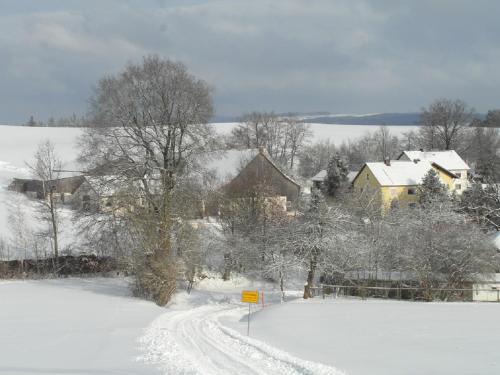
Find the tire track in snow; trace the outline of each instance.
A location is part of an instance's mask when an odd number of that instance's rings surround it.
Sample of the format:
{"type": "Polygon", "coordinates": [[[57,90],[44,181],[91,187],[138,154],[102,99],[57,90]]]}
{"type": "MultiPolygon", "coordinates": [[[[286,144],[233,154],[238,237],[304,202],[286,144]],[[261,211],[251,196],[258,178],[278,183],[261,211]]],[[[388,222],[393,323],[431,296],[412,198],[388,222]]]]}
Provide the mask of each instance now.
{"type": "Polygon", "coordinates": [[[242,374],[240,375],[274,374],[293,375],[297,374],[322,375],[342,375],[342,372],[332,367],[300,359],[257,340],[242,335],[235,331],[219,324],[218,317],[229,314],[245,314],[246,309],[238,305],[222,304],[213,304],[185,310],[165,313],[154,321],[140,341],[144,353],[140,359],[158,366],[166,374],[205,375],[242,374]]]}

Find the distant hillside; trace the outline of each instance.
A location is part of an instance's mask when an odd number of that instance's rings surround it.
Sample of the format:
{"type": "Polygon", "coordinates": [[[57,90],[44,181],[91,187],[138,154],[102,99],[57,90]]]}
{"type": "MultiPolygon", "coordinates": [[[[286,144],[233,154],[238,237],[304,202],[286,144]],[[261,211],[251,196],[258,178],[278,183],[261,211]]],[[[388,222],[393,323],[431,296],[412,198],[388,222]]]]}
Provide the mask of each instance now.
{"type": "MultiPolygon", "coordinates": [[[[292,115],[299,117],[307,122],[313,123],[332,124],[359,125],[386,125],[390,126],[403,125],[418,125],[420,120],[419,113],[382,113],[355,115],[333,114],[326,112],[317,112],[313,113],[297,113],[277,114],[281,116],[292,115]]],[[[213,122],[222,123],[239,121],[239,116],[233,116],[217,115],[210,121],[213,122]]]]}
{"type": "Polygon", "coordinates": [[[385,125],[389,126],[408,125],[418,125],[420,122],[420,117],[419,113],[377,113],[379,114],[355,115],[329,115],[314,117],[307,116],[307,122],[330,124],[361,125],[385,125]]]}

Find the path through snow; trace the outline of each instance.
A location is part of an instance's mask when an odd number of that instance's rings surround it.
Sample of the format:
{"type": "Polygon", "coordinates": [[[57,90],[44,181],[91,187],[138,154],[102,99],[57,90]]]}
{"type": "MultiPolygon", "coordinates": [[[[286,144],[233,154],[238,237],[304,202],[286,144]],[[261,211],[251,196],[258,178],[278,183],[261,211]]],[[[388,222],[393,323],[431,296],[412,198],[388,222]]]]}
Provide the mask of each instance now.
{"type": "Polygon", "coordinates": [[[241,375],[250,374],[298,374],[339,375],[344,374],[332,367],[299,359],[259,341],[242,335],[235,331],[220,324],[218,318],[225,315],[236,315],[244,318],[247,309],[238,304],[217,303],[184,310],[165,313],[155,320],[141,340],[142,348],[145,353],[141,359],[158,366],[167,374],[202,374],[210,375],[237,374],[241,375]]]}

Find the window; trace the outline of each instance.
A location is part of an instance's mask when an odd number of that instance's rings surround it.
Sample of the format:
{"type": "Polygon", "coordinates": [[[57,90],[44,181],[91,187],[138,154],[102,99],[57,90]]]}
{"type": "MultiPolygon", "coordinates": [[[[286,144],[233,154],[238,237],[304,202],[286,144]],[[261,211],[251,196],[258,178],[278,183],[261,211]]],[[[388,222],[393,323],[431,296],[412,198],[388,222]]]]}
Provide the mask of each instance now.
{"type": "Polygon", "coordinates": [[[416,203],[409,203],[408,207],[411,208],[416,208],[416,203]]]}
{"type": "Polygon", "coordinates": [[[369,180],[369,175],[367,172],[366,176],[366,180],[369,180]]]}
{"type": "Polygon", "coordinates": [[[462,176],[461,172],[455,172],[455,174],[458,178],[462,178],[462,176]]]}
{"type": "Polygon", "coordinates": [[[456,188],[457,190],[461,190],[461,184],[456,184],[456,188]]]}
{"type": "Polygon", "coordinates": [[[408,195],[416,195],[416,189],[414,188],[408,188],[408,195]]]}

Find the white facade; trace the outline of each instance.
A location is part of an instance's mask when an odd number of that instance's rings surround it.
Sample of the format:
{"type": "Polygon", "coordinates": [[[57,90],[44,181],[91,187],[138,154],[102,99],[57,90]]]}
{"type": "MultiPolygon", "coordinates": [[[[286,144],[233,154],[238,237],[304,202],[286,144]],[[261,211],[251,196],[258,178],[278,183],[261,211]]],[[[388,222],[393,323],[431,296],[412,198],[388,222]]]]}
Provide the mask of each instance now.
{"type": "Polygon", "coordinates": [[[496,273],[491,281],[487,281],[480,283],[473,284],[473,301],[490,302],[500,302],[500,274],[496,273]]]}

